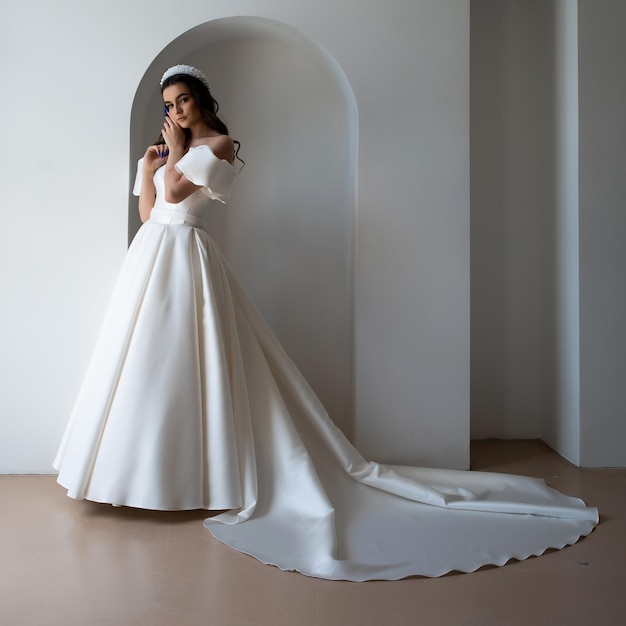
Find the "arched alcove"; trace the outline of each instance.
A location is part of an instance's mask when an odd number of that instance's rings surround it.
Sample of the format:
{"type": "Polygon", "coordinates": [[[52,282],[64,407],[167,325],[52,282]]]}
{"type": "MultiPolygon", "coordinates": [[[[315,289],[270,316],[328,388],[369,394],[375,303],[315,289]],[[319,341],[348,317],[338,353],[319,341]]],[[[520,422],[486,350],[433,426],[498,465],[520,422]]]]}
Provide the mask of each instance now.
{"type": "MultiPolygon", "coordinates": [[[[159,133],[162,117],[159,80],[164,69],[179,62],[199,66],[208,77],[232,136],[242,141],[241,155],[247,164],[238,177],[229,206],[214,206],[209,231],[225,254],[250,296],[337,423],[350,437],[354,425],[353,353],[356,187],[358,126],[356,101],[344,73],[329,54],[309,38],[290,26],[265,18],[233,17],[210,21],[182,34],[162,50],[147,70],[137,90],[131,115],[130,178],[134,179],[137,161],[159,133]]],[[[139,227],[135,197],[129,200],[129,238],[139,227]]]]}

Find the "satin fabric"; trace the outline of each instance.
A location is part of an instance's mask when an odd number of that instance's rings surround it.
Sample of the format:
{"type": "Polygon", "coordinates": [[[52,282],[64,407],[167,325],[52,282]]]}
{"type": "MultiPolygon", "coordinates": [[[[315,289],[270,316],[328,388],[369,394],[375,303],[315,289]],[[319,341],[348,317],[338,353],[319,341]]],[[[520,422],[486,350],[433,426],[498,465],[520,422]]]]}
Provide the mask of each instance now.
{"type": "Polygon", "coordinates": [[[155,174],[157,200],[149,221],[141,227],[127,254],[95,351],[54,464],[70,497],[157,510],[205,509],[227,511],[205,521],[205,526],[217,539],[268,564],[322,578],[354,580],[395,579],[411,575],[438,576],[452,570],[468,572],[487,564],[501,565],[511,558],[521,559],[570,544],[590,533],[599,520],[597,510],[550,488],[541,480],[511,475],[382,465],[366,461],[341,433],[253,305],[205,229],[204,221],[213,201],[226,202],[233,178],[233,167],[205,147],[190,150],[176,167],[202,188],[177,206],[163,202],[163,170],[155,174]]]}

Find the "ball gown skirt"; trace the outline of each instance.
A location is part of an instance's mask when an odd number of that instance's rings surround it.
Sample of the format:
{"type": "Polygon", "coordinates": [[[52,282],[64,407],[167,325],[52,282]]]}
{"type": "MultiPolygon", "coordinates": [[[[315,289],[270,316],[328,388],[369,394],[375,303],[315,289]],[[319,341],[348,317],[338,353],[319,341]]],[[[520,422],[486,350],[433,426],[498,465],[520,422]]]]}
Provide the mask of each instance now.
{"type": "Polygon", "coordinates": [[[54,464],[59,471],[58,480],[72,498],[157,510],[227,510],[203,523],[216,539],[267,564],[321,578],[353,580],[396,579],[412,575],[438,576],[455,569],[467,573],[487,564],[502,565],[511,558],[522,559],[571,544],[590,533],[599,520],[597,510],[550,488],[542,480],[503,474],[384,465],[366,461],[341,433],[261,317],[205,229],[204,219],[216,202],[226,202],[235,172],[231,165],[203,146],[191,149],[175,167],[202,188],[177,205],[164,202],[163,167],[154,174],[158,197],[149,221],[143,225],[129,248],[92,358],[54,464]]]}

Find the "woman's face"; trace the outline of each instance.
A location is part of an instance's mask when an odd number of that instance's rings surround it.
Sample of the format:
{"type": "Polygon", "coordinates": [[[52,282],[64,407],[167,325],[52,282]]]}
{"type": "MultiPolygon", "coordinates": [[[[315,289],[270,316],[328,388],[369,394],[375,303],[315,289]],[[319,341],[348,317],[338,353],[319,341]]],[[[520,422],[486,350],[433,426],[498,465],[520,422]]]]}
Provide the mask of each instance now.
{"type": "Polygon", "coordinates": [[[165,107],[168,109],[170,117],[174,119],[182,128],[189,128],[202,121],[201,111],[191,95],[189,89],[185,83],[174,83],[163,90],[162,94],[165,107]]]}

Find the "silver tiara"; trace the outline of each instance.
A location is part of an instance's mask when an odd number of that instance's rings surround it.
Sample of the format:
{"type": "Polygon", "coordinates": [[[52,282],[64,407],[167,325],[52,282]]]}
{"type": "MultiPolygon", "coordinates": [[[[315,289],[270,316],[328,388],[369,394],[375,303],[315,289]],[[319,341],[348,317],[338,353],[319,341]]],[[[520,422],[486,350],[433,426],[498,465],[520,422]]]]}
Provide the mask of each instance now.
{"type": "Polygon", "coordinates": [[[183,64],[179,64],[167,69],[161,78],[160,85],[162,88],[165,81],[172,76],[179,74],[189,75],[199,80],[209,89],[209,85],[208,80],[202,72],[192,66],[183,64]]]}

